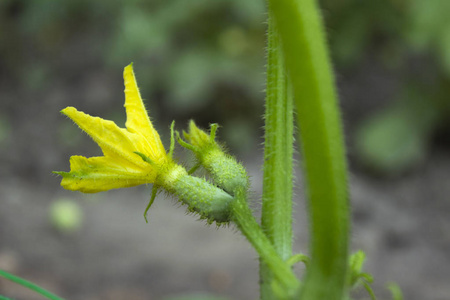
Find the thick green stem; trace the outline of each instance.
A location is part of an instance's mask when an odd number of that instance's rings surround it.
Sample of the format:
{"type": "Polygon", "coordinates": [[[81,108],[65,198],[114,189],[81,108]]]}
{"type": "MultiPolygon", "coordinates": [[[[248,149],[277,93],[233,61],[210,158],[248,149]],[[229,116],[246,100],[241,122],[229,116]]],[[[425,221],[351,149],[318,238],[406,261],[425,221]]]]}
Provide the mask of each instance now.
{"type": "Polygon", "coordinates": [[[279,292],[283,291],[283,296],[278,296],[281,298],[285,298],[292,297],[298,290],[299,286],[299,282],[289,266],[277,253],[275,249],[256,221],[248,205],[246,197],[246,192],[243,190],[236,190],[235,199],[232,205],[232,219],[242,233],[254,247],[263,263],[267,265],[274,277],[275,283],[279,285],[279,292]]]}
{"type": "MultiPolygon", "coordinates": [[[[280,40],[272,17],[269,12],[267,45],[267,72],[265,124],[264,172],[263,183],[262,210],[261,225],[264,232],[271,242],[280,257],[285,261],[292,256],[292,166],[293,144],[293,107],[291,94],[288,89],[280,40]]],[[[265,264],[261,262],[260,271],[260,290],[262,299],[273,299],[274,295],[271,287],[272,275],[269,269],[265,264]]]]}
{"type": "Polygon", "coordinates": [[[311,262],[301,292],[301,299],[309,300],[342,299],[345,293],[345,281],[347,269],[349,217],[346,165],[343,137],[333,75],[331,70],[322,22],[316,2],[312,0],[269,0],[269,9],[273,14],[281,38],[284,56],[291,83],[292,82],[302,145],[302,152],[306,175],[306,185],[308,194],[311,229],[311,262]]]}

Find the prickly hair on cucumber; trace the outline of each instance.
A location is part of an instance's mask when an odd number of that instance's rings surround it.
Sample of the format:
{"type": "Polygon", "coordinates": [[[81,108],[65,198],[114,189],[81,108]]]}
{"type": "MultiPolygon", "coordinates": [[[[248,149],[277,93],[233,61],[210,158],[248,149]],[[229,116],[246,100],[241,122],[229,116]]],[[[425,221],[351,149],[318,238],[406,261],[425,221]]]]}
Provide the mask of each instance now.
{"type": "MultiPolygon", "coordinates": [[[[151,200],[144,213],[145,219],[148,210],[155,199],[158,187],[162,187],[169,192],[177,196],[180,202],[187,205],[188,211],[197,213],[210,224],[214,222],[218,224],[231,222],[231,205],[234,200],[235,191],[239,190],[248,190],[248,178],[244,167],[240,164],[231,156],[224,153],[222,149],[215,141],[215,133],[217,129],[217,124],[211,125],[211,134],[209,135],[196,127],[195,123],[191,120],[190,127],[190,134],[185,133],[186,137],[193,145],[187,143],[182,140],[177,132],[178,140],[181,145],[193,151],[198,159],[197,167],[201,165],[212,175],[212,184],[204,179],[192,176],[181,166],[177,164],[172,160],[164,166],[165,171],[160,173],[156,180],[153,190],[151,200]]],[[[172,123],[171,129],[172,135],[170,151],[170,157],[172,157],[174,145],[174,124],[172,123]]],[[[142,153],[136,152],[145,161],[150,164],[155,164],[151,160],[142,153]]]]}
{"type": "MultiPolygon", "coordinates": [[[[218,187],[202,178],[200,178],[189,175],[185,168],[177,164],[172,161],[165,166],[166,170],[159,175],[154,184],[151,199],[144,213],[144,216],[147,222],[147,213],[157,195],[157,191],[161,187],[171,194],[177,196],[179,201],[187,206],[189,212],[197,213],[201,219],[205,219],[211,225],[214,221],[219,225],[223,223],[227,223],[231,221],[231,204],[234,200],[234,197],[218,187]]],[[[145,155],[141,154],[146,162],[147,161],[145,155]]],[[[153,162],[149,161],[150,165],[153,162]]]]}
{"type": "Polygon", "coordinates": [[[233,197],[221,189],[214,186],[203,179],[187,175],[183,175],[175,182],[171,191],[178,196],[179,200],[188,206],[188,211],[198,213],[202,219],[206,219],[209,224],[213,223],[214,221],[219,224],[229,222],[231,219],[231,209],[230,205],[234,199],[233,197]]]}
{"type": "Polygon", "coordinates": [[[237,162],[235,158],[225,153],[223,149],[215,140],[216,132],[218,128],[218,124],[211,124],[211,130],[209,134],[197,127],[194,121],[190,121],[189,126],[189,132],[182,132],[187,142],[183,141],[179,136],[178,139],[179,143],[184,147],[194,152],[194,153],[198,160],[198,164],[203,166],[212,176],[214,183],[228,193],[234,196],[237,189],[242,189],[247,190],[249,183],[248,176],[243,166],[237,162]]]}

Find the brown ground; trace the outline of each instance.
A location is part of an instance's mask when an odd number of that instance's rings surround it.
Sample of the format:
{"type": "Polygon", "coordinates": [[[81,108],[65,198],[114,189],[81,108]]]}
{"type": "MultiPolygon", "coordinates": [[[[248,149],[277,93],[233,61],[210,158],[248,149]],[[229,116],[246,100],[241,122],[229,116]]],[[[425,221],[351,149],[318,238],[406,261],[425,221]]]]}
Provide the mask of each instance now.
{"type": "MultiPolygon", "coordinates": [[[[0,267],[34,282],[68,299],[161,299],[170,295],[204,292],[227,296],[232,299],[256,299],[258,295],[257,259],[253,250],[233,228],[216,228],[206,226],[162,195],[157,199],[149,214],[149,224],[145,223],[142,214],[150,193],[150,187],[132,188],[88,196],[65,191],[58,187],[58,179],[53,178],[49,186],[38,186],[13,178],[5,178],[0,184],[0,267]],[[63,234],[54,229],[48,220],[48,209],[51,202],[62,197],[76,199],[84,212],[84,221],[81,230],[72,234],[63,234]]],[[[366,270],[375,276],[375,289],[380,298],[389,299],[383,285],[393,280],[403,288],[407,300],[447,300],[450,294],[450,218],[449,186],[450,170],[450,157],[445,153],[436,153],[420,171],[398,180],[375,181],[356,174],[351,177],[353,220],[352,244],[354,249],[364,249],[368,258],[366,270]]],[[[296,205],[296,233],[295,250],[307,251],[307,232],[303,203],[296,205]]],[[[0,293],[19,299],[41,299],[36,295],[0,278],[0,293]]],[[[255,164],[249,166],[257,191],[260,175],[255,164]]]]}

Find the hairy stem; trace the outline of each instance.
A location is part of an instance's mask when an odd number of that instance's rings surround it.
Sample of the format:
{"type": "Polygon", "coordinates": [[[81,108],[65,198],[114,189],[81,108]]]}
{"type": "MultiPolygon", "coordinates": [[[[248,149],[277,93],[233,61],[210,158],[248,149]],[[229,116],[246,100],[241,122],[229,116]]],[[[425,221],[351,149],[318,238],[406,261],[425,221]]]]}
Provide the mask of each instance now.
{"type": "MultiPolygon", "coordinates": [[[[292,95],[288,89],[280,40],[273,18],[269,12],[267,44],[267,72],[265,126],[265,144],[264,153],[262,211],[261,224],[264,232],[271,242],[279,256],[285,261],[292,256],[292,166],[293,144],[293,112],[292,95]]],[[[273,299],[274,297],[271,285],[272,274],[265,264],[261,262],[260,271],[260,290],[262,299],[273,299]]]]}
{"type": "Polygon", "coordinates": [[[242,233],[252,245],[259,255],[262,262],[269,268],[272,273],[276,283],[279,284],[280,291],[283,291],[283,296],[279,298],[287,298],[292,297],[299,287],[299,282],[292,271],[290,267],[277,253],[275,249],[256,221],[248,205],[246,197],[246,193],[243,189],[236,191],[234,203],[232,203],[232,219],[242,233]]]}
{"type": "Polygon", "coordinates": [[[273,14],[282,42],[283,52],[293,89],[302,146],[302,152],[306,176],[306,184],[308,195],[311,230],[311,262],[301,292],[301,300],[342,299],[345,293],[345,281],[347,269],[349,218],[346,163],[339,109],[337,103],[334,80],[329,60],[321,17],[315,0],[269,0],[269,9],[273,14]]]}

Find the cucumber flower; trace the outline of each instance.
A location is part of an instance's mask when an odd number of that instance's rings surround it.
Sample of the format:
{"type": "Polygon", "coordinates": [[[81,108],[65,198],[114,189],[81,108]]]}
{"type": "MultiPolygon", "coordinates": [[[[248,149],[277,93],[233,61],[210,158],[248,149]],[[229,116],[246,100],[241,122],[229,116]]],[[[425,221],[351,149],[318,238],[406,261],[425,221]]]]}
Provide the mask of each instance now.
{"type": "Polygon", "coordinates": [[[98,144],[102,150],[104,156],[87,158],[82,156],[71,156],[70,161],[70,172],[55,172],[63,177],[61,184],[65,189],[90,193],[99,192],[117,188],[129,187],[149,183],[164,183],[177,174],[185,173],[184,168],[175,164],[171,157],[171,152],[167,155],[158,133],[154,128],[150,120],[141,98],[131,64],[124,69],[125,92],[126,128],[120,128],[114,122],[85,114],[72,107],[68,107],[62,110],[63,114],[70,118],[98,144]]]}
{"type": "Polygon", "coordinates": [[[151,200],[145,211],[144,216],[156,197],[158,188],[161,187],[170,193],[177,195],[180,201],[187,205],[189,211],[196,212],[210,223],[214,221],[218,223],[228,222],[230,217],[229,206],[233,199],[228,193],[200,178],[189,176],[185,168],[175,163],[172,158],[174,146],[174,122],[171,127],[172,137],[169,152],[165,151],[158,133],[153,126],[145,108],[138,89],[132,66],[128,65],[124,70],[125,92],[126,128],[120,128],[114,122],[91,116],[79,111],[72,107],[65,108],[62,113],[71,119],[99,145],[104,156],[87,158],[82,156],[71,156],[70,161],[70,172],[54,172],[62,177],[61,184],[65,189],[87,193],[94,193],[117,188],[131,187],[136,185],[152,183],[153,187],[151,200]]]}

